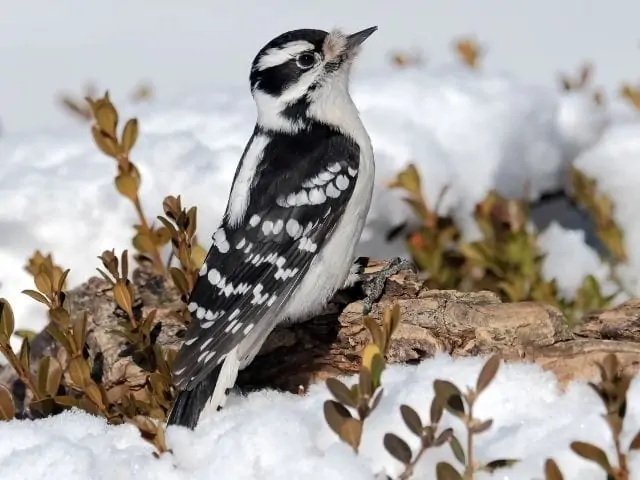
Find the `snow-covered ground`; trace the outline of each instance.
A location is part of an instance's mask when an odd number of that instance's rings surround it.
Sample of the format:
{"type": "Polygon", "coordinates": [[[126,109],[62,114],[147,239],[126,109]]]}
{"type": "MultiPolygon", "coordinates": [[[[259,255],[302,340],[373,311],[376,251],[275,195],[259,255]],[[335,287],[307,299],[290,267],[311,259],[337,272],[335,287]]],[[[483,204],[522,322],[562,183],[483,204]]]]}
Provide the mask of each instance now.
{"type": "MultiPolygon", "coordinates": [[[[403,402],[413,407],[426,423],[433,393],[431,384],[438,378],[451,380],[461,388],[474,385],[484,359],[472,358],[454,360],[442,354],[417,366],[390,366],[383,375],[384,397],[365,425],[360,453],[357,457],[325,424],[322,405],[330,396],[324,384],[315,386],[303,397],[271,391],[256,392],[246,397],[231,396],[224,411],[213,417],[203,418],[194,433],[178,426],[168,428],[168,446],[174,451],[157,460],[151,456],[152,447],[141,439],[134,426],[108,426],[100,419],[78,412],[71,412],[37,422],[38,429],[24,420],[0,425],[0,473],[3,480],[45,479],[88,480],[134,479],[191,480],[283,480],[287,479],[330,480],[373,480],[374,474],[386,473],[396,479],[403,467],[384,450],[382,439],[385,433],[392,432],[402,437],[417,452],[417,442],[402,421],[398,408],[403,402]]],[[[475,415],[482,419],[493,418],[493,427],[476,439],[476,456],[480,462],[512,457],[522,461],[514,467],[491,475],[479,474],[476,479],[530,480],[543,477],[545,459],[553,456],[568,480],[601,480],[605,476],[594,464],[584,461],[569,449],[570,441],[579,440],[598,444],[614,460],[610,434],[602,417],[604,408],[594,392],[583,382],[572,383],[563,394],[558,387],[554,375],[534,365],[503,364],[494,381],[483,393],[476,406],[475,415]]],[[[640,397],[640,381],[637,377],[631,386],[629,408],[622,437],[625,448],[640,427],[640,411],[634,407],[640,397]]],[[[446,446],[428,453],[419,461],[414,480],[433,480],[435,464],[440,461],[456,462],[446,446]]],[[[445,413],[441,428],[452,427],[464,445],[464,429],[458,420],[445,413]]],[[[640,455],[631,455],[632,480],[640,479],[640,455]]]]}

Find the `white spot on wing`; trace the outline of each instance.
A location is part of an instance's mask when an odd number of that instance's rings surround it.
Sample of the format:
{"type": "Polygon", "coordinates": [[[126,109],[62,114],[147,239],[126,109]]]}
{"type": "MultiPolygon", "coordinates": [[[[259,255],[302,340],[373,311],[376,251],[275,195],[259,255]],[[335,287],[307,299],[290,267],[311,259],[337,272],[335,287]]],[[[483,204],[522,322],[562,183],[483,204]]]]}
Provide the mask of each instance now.
{"type": "Polygon", "coordinates": [[[273,226],[272,233],[275,235],[279,234],[282,230],[284,225],[284,222],[280,219],[278,219],[274,224],[273,226]]]}
{"type": "Polygon", "coordinates": [[[355,177],[358,172],[357,169],[354,169],[350,167],[348,167],[348,172],[350,176],[355,177]]]}
{"type": "Polygon", "coordinates": [[[321,204],[326,200],[326,196],[322,189],[318,188],[315,188],[309,191],[309,200],[311,204],[316,205],[321,204]]]}
{"type": "Polygon", "coordinates": [[[201,307],[198,307],[196,311],[196,317],[200,320],[202,320],[204,317],[206,311],[205,308],[201,307]]]}
{"type": "Polygon", "coordinates": [[[187,306],[189,312],[193,313],[198,307],[197,303],[193,302],[191,302],[190,304],[189,302],[188,308],[187,306]]]}
{"type": "Polygon", "coordinates": [[[244,246],[246,242],[246,239],[244,237],[237,243],[236,248],[237,249],[242,249],[244,246]]]}
{"type": "Polygon", "coordinates": [[[340,164],[336,162],[336,163],[333,164],[328,166],[327,169],[330,172],[336,173],[340,171],[341,169],[342,168],[340,164]]]}
{"type": "Polygon", "coordinates": [[[304,251],[315,252],[317,249],[317,244],[315,243],[307,237],[304,237],[300,239],[299,245],[299,249],[304,251]]]}
{"type": "Polygon", "coordinates": [[[249,225],[252,227],[256,227],[260,222],[261,221],[261,217],[255,214],[250,218],[249,223],[249,225]]]}
{"type": "Polygon", "coordinates": [[[327,187],[325,191],[326,195],[329,197],[333,198],[337,198],[340,194],[340,190],[337,189],[333,184],[334,183],[330,183],[327,187]]]}
{"type": "Polygon", "coordinates": [[[213,243],[216,247],[221,253],[227,253],[230,248],[229,242],[227,240],[225,230],[221,227],[214,233],[213,238],[213,243]]]}
{"type": "Polygon", "coordinates": [[[273,222],[269,221],[271,220],[267,220],[263,222],[262,227],[262,231],[264,235],[268,235],[271,233],[273,226],[273,222]]]}
{"type": "Polygon", "coordinates": [[[206,275],[207,273],[208,267],[206,263],[203,263],[203,264],[199,272],[199,275],[202,276],[206,275]]]}
{"type": "Polygon", "coordinates": [[[210,284],[215,286],[216,285],[221,281],[222,277],[220,273],[217,269],[211,269],[208,273],[207,277],[210,284]]]}
{"type": "Polygon", "coordinates": [[[338,175],[335,181],[337,187],[341,190],[346,190],[349,184],[349,179],[344,175],[338,175]]]}
{"type": "Polygon", "coordinates": [[[292,218],[290,218],[287,222],[286,227],[286,231],[291,237],[295,239],[299,237],[302,233],[303,228],[302,227],[298,221],[292,218]]]}
{"type": "Polygon", "coordinates": [[[251,323],[247,325],[243,331],[243,334],[246,335],[252,330],[255,324],[253,323],[251,323]]]}

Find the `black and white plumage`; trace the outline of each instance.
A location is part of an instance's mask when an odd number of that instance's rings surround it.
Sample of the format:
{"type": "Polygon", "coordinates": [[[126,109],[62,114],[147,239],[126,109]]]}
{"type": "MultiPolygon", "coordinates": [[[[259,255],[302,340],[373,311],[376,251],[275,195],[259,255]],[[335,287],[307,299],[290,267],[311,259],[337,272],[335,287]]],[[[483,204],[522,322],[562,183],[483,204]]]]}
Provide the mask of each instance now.
{"type": "Polygon", "coordinates": [[[229,390],[235,383],[238,372],[251,362],[274,327],[278,324],[305,320],[319,312],[348,279],[352,260],[370,205],[374,183],[374,164],[371,143],[348,91],[349,70],[361,43],[377,29],[373,27],[352,35],[308,29],[291,31],[277,37],[263,47],[253,61],[250,77],[251,88],[257,107],[257,123],[236,171],[225,214],[213,237],[213,243],[190,297],[188,306],[192,319],[173,367],[173,381],[179,393],[167,423],[194,428],[205,406],[216,409],[223,405],[229,390]]]}

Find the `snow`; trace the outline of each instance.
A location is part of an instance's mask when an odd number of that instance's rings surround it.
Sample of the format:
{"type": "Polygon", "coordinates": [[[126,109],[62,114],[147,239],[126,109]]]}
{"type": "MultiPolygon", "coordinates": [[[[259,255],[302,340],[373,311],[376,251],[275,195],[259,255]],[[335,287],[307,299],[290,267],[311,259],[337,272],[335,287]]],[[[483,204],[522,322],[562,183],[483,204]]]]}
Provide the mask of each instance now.
{"type": "Polygon", "coordinates": [[[638,219],[638,205],[640,205],[640,191],[638,187],[640,176],[640,121],[625,121],[617,121],[605,133],[599,142],[581,154],[575,161],[576,167],[598,180],[598,191],[609,196],[615,205],[614,218],[624,231],[624,246],[629,258],[626,265],[621,265],[618,272],[627,289],[636,297],[640,294],[640,225],[638,219]]]}
{"type": "MultiPolygon", "coordinates": [[[[403,467],[384,450],[382,439],[385,433],[392,432],[406,440],[415,453],[418,443],[401,420],[398,407],[404,403],[413,407],[427,423],[434,379],[448,379],[461,388],[474,385],[485,358],[452,359],[443,354],[415,366],[390,365],[383,375],[384,396],[378,407],[366,422],[360,452],[357,456],[325,424],[322,405],[330,396],[324,385],[314,385],[304,397],[267,390],[240,396],[233,394],[222,412],[203,418],[194,432],[176,426],[168,427],[167,442],[173,453],[156,460],[151,454],[153,448],[141,439],[133,426],[109,426],[101,419],[76,411],[37,421],[38,429],[29,421],[0,422],[0,470],[3,480],[32,480],[64,478],[70,480],[132,479],[195,480],[203,479],[236,480],[305,478],[311,480],[371,480],[375,474],[384,472],[396,478],[403,467]]],[[[604,407],[593,391],[583,382],[572,382],[563,393],[553,375],[534,364],[502,364],[493,383],[482,394],[475,407],[475,417],[494,420],[491,429],[476,438],[476,455],[479,460],[488,461],[506,457],[521,459],[521,463],[508,470],[502,470],[493,475],[477,475],[478,479],[519,479],[542,478],[545,458],[554,457],[568,480],[587,480],[604,478],[598,468],[575,455],[569,449],[570,442],[576,440],[595,443],[614,459],[609,433],[603,419],[604,407]]],[[[427,453],[419,463],[414,479],[434,480],[435,462],[442,461],[456,462],[447,446],[427,453]]],[[[629,408],[621,440],[626,447],[640,427],[640,411],[629,408]]],[[[452,427],[459,439],[464,440],[465,431],[460,421],[445,413],[441,428],[452,427]]],[[[636,405],[640,394],[640,379],[635,378],[629,393],[629,405],[636,405]]],[[[640,472],[640,455],[630,456],[632,471],[640,472]]],[[[356,378],[341,378],[349,385],[356,378]]]]}

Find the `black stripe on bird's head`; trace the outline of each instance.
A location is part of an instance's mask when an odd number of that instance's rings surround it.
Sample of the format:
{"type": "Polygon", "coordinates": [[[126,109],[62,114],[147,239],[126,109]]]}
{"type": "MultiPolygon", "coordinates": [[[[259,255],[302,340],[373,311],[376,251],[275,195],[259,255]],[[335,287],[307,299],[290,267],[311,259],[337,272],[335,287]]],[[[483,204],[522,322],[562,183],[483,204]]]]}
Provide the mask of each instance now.
{"type": "Polygon", "coordinates": [[[258,53],[253,61],[250,74],[250,85],[259,110],[266,109],[282,112],[286,109],[297,111],[303,109],[303,105],[308,99],[308,94],[335,80],[346,83],[348,75],[339,75],[340,72],[347,73],[353,60],[358,53],[360,44],[378,28],[372,27],[350,35],[337,30],[330,32],[314,29],[302,29],[286,32],[269,41],[258,53]]]}

